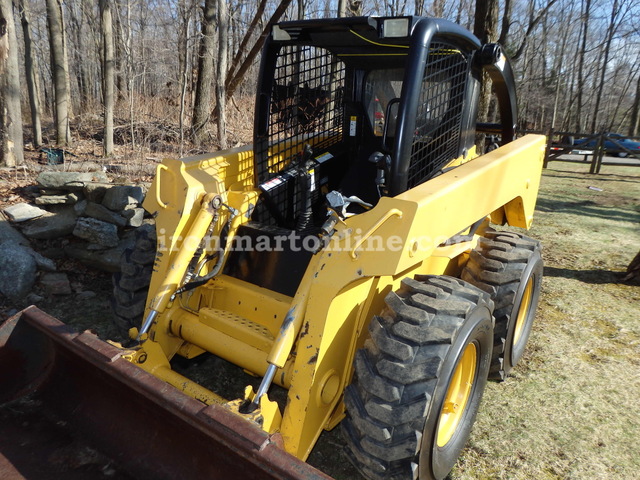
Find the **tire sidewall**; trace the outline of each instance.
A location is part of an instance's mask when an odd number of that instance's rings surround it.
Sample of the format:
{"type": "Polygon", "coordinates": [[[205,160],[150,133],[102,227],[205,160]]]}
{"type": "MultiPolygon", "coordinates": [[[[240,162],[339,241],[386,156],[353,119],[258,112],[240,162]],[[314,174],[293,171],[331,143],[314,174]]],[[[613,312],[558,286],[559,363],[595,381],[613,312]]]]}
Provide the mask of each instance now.
{"type": "Polygon", "coordinates": [[[539,250],[535,250],[529,259],[520,279],[517,291],[514,298],[513,307],[509,319],[509,323],[507,329],[507,337],[505,340],[504,363],[505,372],[507,372],[516,365],[523,355],[532,329],[540,294],[543,271],[543,261],[539,250]],[[533,278],[533,289],[532,296],[526,316],[524,326],[517,345],[513,343],[516,328],[516,323],[526,287],[531,278],[533,278]]]}
{"type": "Polygon", "coordinates": [[[476,416],[485,386],[490,365],[493,345],[493,322],[491,310],[485,305],[478,305],[471,313],[458,333],[444,360],[438,377],[438,381],[426,418],[419,457],[420,478],[428,478],[441,479],[446,477],[455,464],[462,449],[465,445],[476,416]],[[440,415],[453,373],[465,348],[470,343],[475,343],[477,350],[477,359],[474,383],[464,414],[456,431],[453,436],[445,446],[438,447],[436,439],[440,415]]]}

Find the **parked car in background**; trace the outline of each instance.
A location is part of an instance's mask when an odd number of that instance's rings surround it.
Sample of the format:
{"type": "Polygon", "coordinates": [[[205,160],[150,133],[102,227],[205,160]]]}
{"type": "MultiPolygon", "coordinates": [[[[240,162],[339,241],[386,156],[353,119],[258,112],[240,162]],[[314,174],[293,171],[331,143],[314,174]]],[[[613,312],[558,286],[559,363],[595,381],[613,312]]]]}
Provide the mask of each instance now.
{"type": "MultiPolygon", "coordinates": [[[[608,133],[604,139],[603,146],[606,154],[614,154],[622,158],[627,157],[629,154],[628,150],[635,153],[640,157],[640,142],[629,139],[620,134],[614,133],[608,133]]],[[[598,136],[597,136],[580,139],[576,139],[573,144],[575,148],[595,148],[598,141],[598,136]]]]}

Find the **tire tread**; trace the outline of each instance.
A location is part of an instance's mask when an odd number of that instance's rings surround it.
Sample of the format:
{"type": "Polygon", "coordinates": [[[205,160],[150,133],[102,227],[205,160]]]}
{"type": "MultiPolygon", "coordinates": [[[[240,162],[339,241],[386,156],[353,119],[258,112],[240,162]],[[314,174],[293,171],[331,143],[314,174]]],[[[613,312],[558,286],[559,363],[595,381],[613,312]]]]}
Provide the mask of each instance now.
{"type": "Polygon", "coordinates": [[[398,292],[390,292],[385,299],[387,306],[380,316],[374,317],[370,325],[371,336],[356,356],[354,382],[346,389],[345,402],[348,414],[341,426],[347,447],[347,456],[366,477],[374,480],[393,479],[412,480],[417,473],[416,466],[426,416],[442,365],[452,342],[465,320],[465,315],[478,305],[486,305],[490,312],[494,307],[487,293],[459,279],[441,276],[422,276],[415,279],[406,278],[398,292]]]}
{"type": "Polygon", "coordinates": [[[513,232],[488,230],[479,240],[477,248],[471,251],[469,259],[461,275],[462,279],[490,294],[495,306],[494,346],[489,378],[495,380],[504,380],[509,372],[504,357],[509,324],[514,302],[520,283],[521,277],[526,268],[529,261],[535,254],[541,251],[542,247],[539,241],[521,234],[513,232]]]}

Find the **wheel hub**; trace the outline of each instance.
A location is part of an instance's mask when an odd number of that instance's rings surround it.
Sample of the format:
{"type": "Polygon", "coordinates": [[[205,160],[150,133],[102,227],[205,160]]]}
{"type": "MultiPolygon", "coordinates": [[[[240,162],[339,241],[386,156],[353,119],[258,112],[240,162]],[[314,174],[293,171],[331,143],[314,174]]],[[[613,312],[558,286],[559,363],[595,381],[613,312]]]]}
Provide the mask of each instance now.
{"type": "Polygon", "coordinates": [[[530,310],[534,288],[534,278],[530,277],[525,287],[516,319],[512,345],[517,345],[521,338],[526,324],[526,320],[530,310]]]}
{"type": "Polygon", "coordinates": [[[475,343],[470,343],[465,347],[464,351],[459,360],[448,388],[440,415],[436,436],[438,447],[443,447],[451,440],[463,417],[468,403],[474,382],[476,373],[477,355],[477,349],[475,343]]]}

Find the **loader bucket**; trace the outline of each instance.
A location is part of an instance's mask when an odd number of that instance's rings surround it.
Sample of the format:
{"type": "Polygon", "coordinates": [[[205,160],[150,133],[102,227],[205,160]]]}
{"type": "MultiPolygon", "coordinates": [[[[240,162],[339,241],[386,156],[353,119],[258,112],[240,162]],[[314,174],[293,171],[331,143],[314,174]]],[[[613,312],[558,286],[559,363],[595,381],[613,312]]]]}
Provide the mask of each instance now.
{"type": "MultiPolygon", "coordinates": [[[[227,479],[231,478],[254,479],[330,479],[326,475],[284,451],[277,443],[277,439],[219,405],[206,406],[122,358],[120,349],[102,341],[89,331],[80,333],[34,307],[29,307],[4,322],[0,327],[0,405],[26,397],[35,401],[52,417],[67,425],[92,447],[109,457],[120,468],[135,477],[158,479],[227,479]]],[[[0,451],[0,470],[10,461],[4,452],[0,451]]],[[[5,427],[0,424],[0,437],[6,438],[5,427]]]]}

